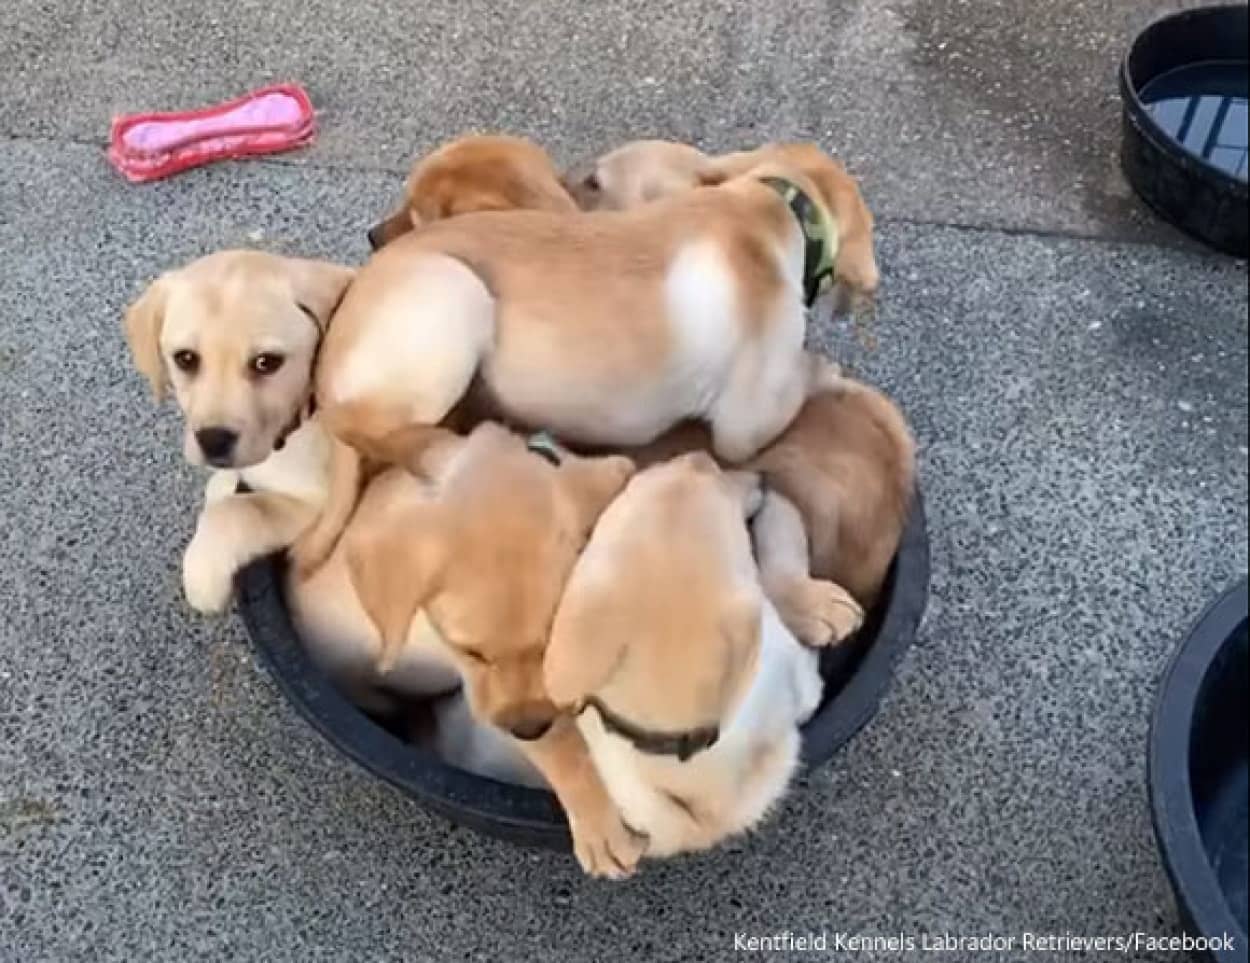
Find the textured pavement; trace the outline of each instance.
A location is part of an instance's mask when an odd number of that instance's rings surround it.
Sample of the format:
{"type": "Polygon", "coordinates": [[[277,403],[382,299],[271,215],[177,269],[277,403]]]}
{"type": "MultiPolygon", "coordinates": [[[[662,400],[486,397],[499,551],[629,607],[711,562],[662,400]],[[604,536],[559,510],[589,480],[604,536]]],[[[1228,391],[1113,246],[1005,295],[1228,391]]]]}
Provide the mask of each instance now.
{"type": "MultiPolygon", "coordinates": [[[[1177,933],[1176,911],[1155,854],[1144,785],[1145,735],[1155,682],[1172,648],[1205,601],[1247,568],[1247,289],[1245,265],[1200,250],[1144,216],[1115,174],[1115,62],[1132,29],[1173,4],[1011,0],[664,4],[446,3],[174,1],[134,19],[134,4],[11,2],[0,9],[0,247],[0,461],[0,963],[167,960],[367,960],[716,961],[735,958],[734,935],[788,931],[866,934],[1177,933]],[[583,881],[570,859],[489,841],[430,817],[335,754],[296,717],[253,661],[239,621],[192,618],[180,599],[177,569],[202,482],[181,460],[175,411],[152,407],[124,352],[119,312],[158,270],[221,246],[249,244],[358,262],[367,252],[362,229],[393,198],[412,152],[474,126],[531,132],[569,158],[635,134],[677,134],[719,148],[774,135],[816,135],[849,156],[881,217],[882,302],[870,351],[842,326],[818,325],[812,335],[897,396],[920,435],[934,555],[933,601],[879,716],[831,765],[809,776],[766,829],[720,853],[649,866],[619,886],[583,881]],[[306,82],[323,111],[320,143],[285,160],[223,165],[138,189],[123,184],[98,149],[112,110],[188,106],[288,76],[306,82]]],[[[774,953],[768,959],[927,959],[867,951],[853,956],[774,953]]],[[[1100,959],[1016,954],[945,959],[1100,959]]],[[[1145,952],[1127,959],[1171,962],[1178,955],[1145,952]]]]}

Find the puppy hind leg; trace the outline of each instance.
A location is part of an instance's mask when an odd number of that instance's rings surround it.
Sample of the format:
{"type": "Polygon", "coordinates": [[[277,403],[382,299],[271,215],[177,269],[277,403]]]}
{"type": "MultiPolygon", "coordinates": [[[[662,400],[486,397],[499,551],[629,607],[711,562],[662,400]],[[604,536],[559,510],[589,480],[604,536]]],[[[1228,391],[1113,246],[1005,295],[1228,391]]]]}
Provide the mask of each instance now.
{"type": "Polygon", "coordinates": [[[296,578],[302,581],[307,579],[329,558],[354,512],[369,473],[363,459],[356,450],[331,436],[331,456],[326,499],[314,523],[298,537],[288,553],[296,578]]]}
{"type": "Polygon", "coordinates": [[[463,262],[441,255],[423,256],[388,288],[385,298],[370,307],[367,326],[357,333],[353,342],[322,358],[318,387],[321,414],[332,434],[368,457],[394,463],[406,461],[402,431],[412,426],[436,426],[455,411],[472,385],[484,358],[490,353],[496,334],[496,301],[481,279],[463,262]]]}
{"type": "Polygon", "coordinates": [[[809,571],[809,556],[807,536],[801,515],[791,502],[776,492],[768,492],[759,511],[752,522],[752,536],[763,587],[787,628],[807,646],[824,646],[842,641],[860,627],[864,612],[847,591],[833,582],[811,578],[809,571]]]}
{"type": "Polygon", "coordinates": [[[717,456],[731,463],[741,463],[775,440],[791,423],[809,394],[814,377],[814,357],[802,349],[806,320],[802,304],[787,298],[780,311],[757,343],[743,346],[708,417],[713,437],[713,449],[717,456]]]}

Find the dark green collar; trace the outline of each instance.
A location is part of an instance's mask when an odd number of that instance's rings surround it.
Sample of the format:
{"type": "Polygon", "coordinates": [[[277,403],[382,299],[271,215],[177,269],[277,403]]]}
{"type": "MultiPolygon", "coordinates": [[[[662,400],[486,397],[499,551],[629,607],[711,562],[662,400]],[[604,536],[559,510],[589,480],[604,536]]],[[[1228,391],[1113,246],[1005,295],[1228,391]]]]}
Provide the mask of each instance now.
{"type": "Polygon", "coordinates": [[[839,240],[836,224],[829,213],[793,182],[779,177],[765,177],[760,181],[776,191],[787,203],[800,225],[805,240],[803,278],[805,304],[810,307],[821,293],[834,282],[839,240]]]}
{"type": "Polygon", "coordinates": [[[586,698],[581,711],[590,706],[596,710],[605,729],[629,741],[638,752],[651,755],[675,756],[681,763],[713,746],[719,740],[719,729],[715,725],[682,732],[659,732],[638,727],[615,713],[595,697],[586,698]]]}

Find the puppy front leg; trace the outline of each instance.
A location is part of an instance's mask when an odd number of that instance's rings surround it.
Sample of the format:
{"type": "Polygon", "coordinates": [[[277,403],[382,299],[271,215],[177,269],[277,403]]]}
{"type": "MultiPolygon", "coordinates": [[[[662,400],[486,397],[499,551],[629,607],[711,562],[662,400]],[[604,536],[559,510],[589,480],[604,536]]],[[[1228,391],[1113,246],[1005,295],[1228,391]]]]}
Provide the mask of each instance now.
{"type": "MultiPolygon", "coordinates": [[[[792,502],[776,492],[768,492],[751,525],[757,561],[765,591],[786,626],[800,641],[809,646],[821,646],[838,643],[850,635],[863,623],[864,611],[845,589],[830,581],[814,579],[809,575],[809,557],[807,537],[802,518],[792,502]]],[[[836,525],[836,519],[829,519],[826,523],[836,525]]]]}
{"type": "Polygon", "coordinates": [[[631,876],[646,848],[646,838],[626,826],[592,762],[588,748],[574,720],[561,715],[543,737],[531,742],[518,742],[519,747],[555,792],[567,815],[577,858],[587,875],[618,879],[631,876]]]}
{"type": "Polygon", "coordinates": [[[308,504],[288,496],[262,492],[232,495],[209,502],[201,511],[196,531],[183,557],[183,580],[185,596],[193,609],[204,614],[220,614],[229,604],[235,574],[252,561],[290,545],[315,517],[315,510],[308,504]]]}

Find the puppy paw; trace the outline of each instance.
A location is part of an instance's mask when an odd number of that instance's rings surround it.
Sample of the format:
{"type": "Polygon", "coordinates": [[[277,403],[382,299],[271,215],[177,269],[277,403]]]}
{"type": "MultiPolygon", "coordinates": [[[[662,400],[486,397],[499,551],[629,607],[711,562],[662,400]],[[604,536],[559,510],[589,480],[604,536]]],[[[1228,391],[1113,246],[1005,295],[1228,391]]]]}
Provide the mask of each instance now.
{"type": "Polygon", "coordinates": [[[183,560],[183,584],[185,597],[193,609],[204,615],[219,615],[225,612],[231,600],[234,571],[228,560],[206,539],[196,536],[188,547],[183,560]]]}
{"type": "Polygon", "coordinates": [[[865,619],[863,609],[845,589],[832,582],[810,578],[790,585],[784,594],[782,611],[786,624],[800,641],[807,646],[820,647],[840,643],[859,629],[865,619]]]}
{"type": "Polygon", "coordinates": [[[633,875],[647,847],[648,838],[627,826],[613,808],[589,819],[569,818],[571,832],[573,839],[575,855],[584,872],[589,876],[610,879],[623,879],[633,875]]]}

